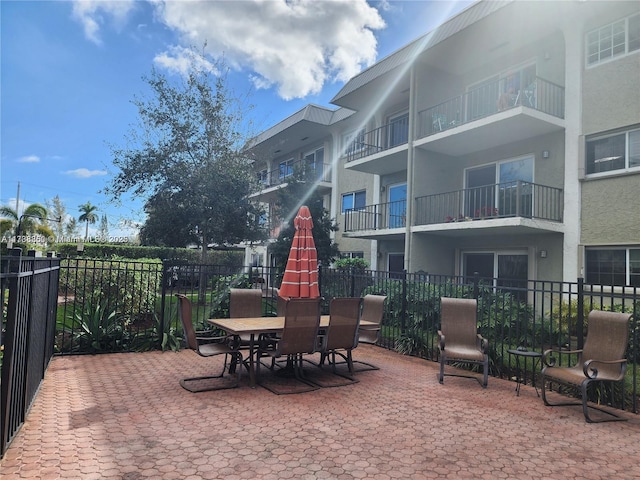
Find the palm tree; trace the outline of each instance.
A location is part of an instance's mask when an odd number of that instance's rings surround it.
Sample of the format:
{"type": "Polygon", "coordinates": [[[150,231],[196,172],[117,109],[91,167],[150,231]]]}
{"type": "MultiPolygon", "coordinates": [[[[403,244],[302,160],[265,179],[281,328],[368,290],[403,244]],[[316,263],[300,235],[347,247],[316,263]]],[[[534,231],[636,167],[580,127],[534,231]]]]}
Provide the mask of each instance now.
{"type": "Polygon", "coordinates": [[[52,231],[45,223],[48,213],[45,207],[37,203],[33,203],[27,207],[19,217],[17,211],[9,207],[5,206],[0,207],[0,216],[4,217],[1,223],[2,233],[15,229],[15,235],[38,233],[47,236],[52,235],[52,231]]]}
{"type": "Polygon", "coordinates": [[[81,222],[86,222],[85,241],[87,240],[88,236],[88,228],[90,223],[92,224],[96,223],[97,219],[98,219],[98,215],[93,212],[97,210],[97,207],[93,205],[92,206],[90,202],[87,203],[79,206],[79,211],[84,213],[77,218],[81,222]]]}

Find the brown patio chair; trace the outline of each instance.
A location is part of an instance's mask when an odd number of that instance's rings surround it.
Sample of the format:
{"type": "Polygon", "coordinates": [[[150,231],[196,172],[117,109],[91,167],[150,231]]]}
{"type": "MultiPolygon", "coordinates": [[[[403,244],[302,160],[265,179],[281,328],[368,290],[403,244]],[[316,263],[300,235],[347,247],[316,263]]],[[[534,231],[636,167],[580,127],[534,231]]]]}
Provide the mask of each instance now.
{"type": "Polygon", "coordinates": [[[585,418],[588,423],[595,423],[608,421],[627,420],[613,413],[587,404],[587,394],[588,386],[594,382],[606,382],[610,384],[614,382],[623,381],[626,369],[626,363],[625,354],[628,344],[631,314],[608,312],[593,310],[588,314],[588,333],[582,350],[563,350],[552,349],[545,351],[542,358],[544,367],[541,372],[542,380],[542,397],[545,405],[552,406],[582,405],[585,418]],[[553,403],[549,402],[545,390],[545,382],[555,382],[581,388],[581,402],[567,402],[553,403]],[[577,361],[573,366],[556,366],[556,359],[553,355],[578,354],[577,361]],[[605,413],[609,416],[596,420],[589,415],[589,408],[605,413]]]}
{"type": "Polygon", "coordinates": [[[239,385],[242,369],[237,367],[242,364],[242,355],[237,349],[233,338],[228,336],[213,336],[212,332],[195,331],[192,321],[192,305],[187,296],[180,294],[175,294],[179,301],[179,306],[178,310],[183,329],[186,346],[205,358],[225,354],[225,359],[222,371],[219,375],[184,378],[180,381],[180,385],[188,391],[195,392],[233,388],[239,385]],[[229,371],[236,370],[236,382],[206,382],[212,379],[222,379],[227,368],[227,363],[230,358],[229,371]]]}
{"type": "MultiPolygon", "coordinates": [[[[250,289],[230,288],[230,302],[229,306],[230,318],[250,318],[262,316],[262,290],[250,289]]],[[[250,334],[240,335],[240,347],[248,347],[250,343],[250,334]]]]}
{"type": "Polygon", "coordinates": [[[349,297],[345,298],[335,298],[330,301],[330,316],[329,325],[325,334],[322,339],[322,343],[320,349],[321,354],[320,367],[324,363],[324,359],[328,357],[334,374],[338,374],[336,367],[336,355],[342,357],[348,366],[349,376],[348,378],[354,382],[352,376],[354,372],[352,356],[352,350],[356,348],[358,344],[358,328],[360,320],[360,314],[362,299],[358,297],[349,297]]]}
{"type": "Polygon", "coordinates": [[[477,301],[473,299],[462,299],[441,297],[441,328],[438,332],[439,340],[440,368],[439,381],[442,385],[445,376],[444,369],[446,363],[454,362],[478,364],[483,366],[483,382],[474,376],[458,374],[447,374],[445,375],[473,378],[479,381],[484,389],[488,383],[488,341],[477,333],[477,301]]]}
{"type": "MultiPolygon", "coordinates": [[[[366,294],[363,299],[362,306],[361,320],[372,322],[377,324],[377,326],[364,326],[360,325],[358,331],[358,343],[375,344],[379,341],[381,332],[381,324],[384,314],[384,306],[387,296],[383,295],[366,294]]],[[[355,360],[354,363],[365,366],[363,368],[359,368],[355,371],[376,370],[380,368],[367,362],[355,360]]]]}
{"type": "Polygon", "coordinates": [[[243,318],[262,317],[262,291],[257,289],[252,289],[230,288],[230,318],[243,318]]]}
{"type": "MultiPolygon", "coordinates": [[[[320,321],[320,298],[313,299],[301,298],[292,298],[286,301],[284,327],[282,333],[272,342],[259,342],[256,365],[256,382],[261,385],[260,374],[261,358],[269,356],[272,360],[270,369],[274,370],[275,359],[284,356],[288,358],[287,364],[293,369],[294,378],[308,386],[302,390],[296,390],[292,393],[314,390],[320,387],[306,380],[302,367],[303,355],[316,352],[318,344],[318,333],[320,321]]],[[[287,393],[276,389],[264,384],[263,386],[276,394],[287,393]]]]}
{"type": "Polygon", "coordinates": [[[277,298],[277,302],[276,311],[277,316],[285,316],[286,306],[288,298],[289,297],[285,298],[278,295],[277,298]]]}

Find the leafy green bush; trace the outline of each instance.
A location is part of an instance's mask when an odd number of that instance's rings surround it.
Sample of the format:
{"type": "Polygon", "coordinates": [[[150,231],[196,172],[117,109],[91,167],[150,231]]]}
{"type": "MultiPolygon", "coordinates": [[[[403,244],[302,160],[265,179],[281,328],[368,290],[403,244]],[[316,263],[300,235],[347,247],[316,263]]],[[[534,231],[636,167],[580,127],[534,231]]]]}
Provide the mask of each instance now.
{"type": "Polygon", "coordinates": [[[61,293],[74,298],[76,304],[89,305],[100,305],[115,312],[119,315],[125,315],[131,322],[154,313],[155,298],[160,287],[160,280],[162,273],[162,263],[156,259],[142,259],[136,262],[126,261],[116,261],[76,258],[63,260],[68,263],[61,268],[59,288],[61,293]]]}
{"type": "MultiPolygon", "coordinates": [[[[556,320],[558,323],[560,332],[570,336],[574,336],[578,335],[577,326],[579,308],[577,299],[570,302],[564,301],[557,301],[551,311],[551,318],[556,320]]],[[[588,314],[590,310],[589,304],[585,300],[583,307],[584,329],[586,332],[588,314]]]]}
{"type": "Polygon", "coordinates": [[[58,339],[68,345],[58,345],[59,349],[63,348],[69,351],[95,353],[114,352],[127,350],[130,335],[126,328],[126,320],[120,316],[113,310],[100,303],[86,305],[84,309],[69,316],[57,325],[57,329],[60,334],[58,339]]]}
{"type": "Polygon", "coordinates": [[[369,268],[369,263],[365,259],[361,258],[340,258],[334,262],[334,266],[337,270],[342,271],[357,272],[361,273],[369,268]]]}

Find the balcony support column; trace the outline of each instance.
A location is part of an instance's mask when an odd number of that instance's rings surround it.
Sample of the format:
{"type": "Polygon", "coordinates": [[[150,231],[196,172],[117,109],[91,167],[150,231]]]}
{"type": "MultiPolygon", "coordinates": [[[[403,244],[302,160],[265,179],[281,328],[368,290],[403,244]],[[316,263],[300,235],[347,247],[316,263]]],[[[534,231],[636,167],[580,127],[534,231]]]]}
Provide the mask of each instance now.
{"type": "Polygon", "coordinates": [[[411,227],[413,224],[413,203],[414,177],[414,156],[415,148],[413,144],[415,135],[417,115],[416,108],[416,70],[414,64],[410,68],[409,110],[408,127],[407,170],[407,190],[405,218],[404,270],[409,273],[411,268],[410,262],[412,238],[411,233],[411,227]]]}

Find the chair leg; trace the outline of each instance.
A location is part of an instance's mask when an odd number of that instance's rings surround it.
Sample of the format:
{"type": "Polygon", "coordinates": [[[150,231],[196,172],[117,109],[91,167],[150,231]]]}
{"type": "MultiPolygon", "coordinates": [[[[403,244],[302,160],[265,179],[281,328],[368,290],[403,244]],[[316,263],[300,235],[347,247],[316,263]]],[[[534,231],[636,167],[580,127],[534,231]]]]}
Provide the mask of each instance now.
{"type": "Polygon", "coordinates": [[[352,354],[351,350],[347,350],[347,362],[350,375],[353,376],[354,372],[353,360],[352,359],[352,354]]]}
{"type": "MultiPolygon", "coordinates": [[[[444,373],[445,365],[448,361],[445,353],[441,351],[440,356],[440,370],[438,376],[439,383],[443,385],[444,376],[451,376],[455,377],[468,378],[476,380],[484,388],[486,388],[488,384],[488,358],[482,362],[483,366],[483,377],[482,381],[477,375],[471,375],[460,373],[444,373]]],[[[477,364],[481,363],[478,361],[460,360],[460,361],[470,363],[477,364]]],[[[450,360],[453,361],[458,361],[455,357],[450,360]]]]}
{"type": "Polygon", "coordinates": [[[488,356],[487,356],[484,361],[483,366],[483,370],[484,376],[482,386],[484,388],[486,388],[488,384],[488,377],[489,363],[488,356]]]}
{"type": "Polygon", "coordinates": [[[627,419],[616,414],[595,406],[588,405],[587,398],[587,392],[588,386],[591,381],[587,380],[580,385],[581,395],[582,397],[580,402],[565,402],[551,403],[546,396],[546,385],[547,379],[543,374],[542,379],[542,398],[545,406],[582,406],[583,414],[587,423],[600,423],[614,421],[626,421],[627,419]],[[589,409],[596,410],[609,416],[607,418],[597,419],[592,418],[589,413],[589,409]]]}
{"type": "Polygon", "coordinates": [[[242,368],[237,368],[236,378],[236,382],[223,385],[210,386],[202,387],[192,386],[191,383],[195,382],[197,383],[206,380],[218,379],[223,378],[227,365],[227,356],[231,354],[231,361],[229,364],[229,370],[232,374],[232,367],[238,367],[242,365],[242,356],[238,351],[237,353],[225,354],[225,359],[222,372],[218,375],[193,377],[185,378],[180,380],[180,384],[184,389],[193,393],[234,388],[238,387],[240,383],[242,368]]]}
{"type": "Polygon", "coordinates": [[[446,361],[445,355],[443,351],[441,351],[440,354],[440,370],[438,379],[440,384],[443,384],[444,376],[444,368],[446,361]]]}

